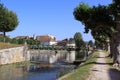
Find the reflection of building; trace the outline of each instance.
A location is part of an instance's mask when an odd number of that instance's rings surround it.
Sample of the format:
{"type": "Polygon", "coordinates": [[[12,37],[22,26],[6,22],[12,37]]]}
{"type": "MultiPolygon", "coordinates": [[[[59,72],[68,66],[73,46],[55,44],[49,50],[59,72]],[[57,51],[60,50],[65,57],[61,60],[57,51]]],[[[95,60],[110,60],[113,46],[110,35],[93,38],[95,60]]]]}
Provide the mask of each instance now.
{"type": "Polygon", "coordinates": [[[56,38],[54,36],[50,35],[45,35],[43,36],[36,36],[36,39],[40,41],[41,43],[41,45],[56,45],[57,43],[56,38]]]}

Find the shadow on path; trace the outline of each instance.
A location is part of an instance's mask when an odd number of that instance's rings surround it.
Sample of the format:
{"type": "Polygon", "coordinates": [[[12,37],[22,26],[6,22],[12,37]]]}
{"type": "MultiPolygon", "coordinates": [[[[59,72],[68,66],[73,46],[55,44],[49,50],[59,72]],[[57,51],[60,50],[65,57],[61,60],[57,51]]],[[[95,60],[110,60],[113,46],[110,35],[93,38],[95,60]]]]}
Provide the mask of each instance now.
{"type": "MultiPolygon", "coordinates": [[[[103,68],[102,68],[102,66],[113,65],[113,63],[106,63],[106,62],[94,62],[94,61],[92,61],[83,65],[83,66],[89,65],[89,64],[100,65],[99,67],[101,67],[101,68],[95,68],[95,69],[92,69],[92,71],[95,71],[95,72],[106,73],[107,72],[108,75],[109,75],[109,80],[120,80],[120,71],[116,69],[113,68],[107,69],[107,70],[103,68]],[[101,68],[103,69],[101,70],[101,68]]],[[[101,58],[101,59],[105,59],[106,57],[95,57],[100,59],[101,58]]],[[[101,80],[101,79],[100,79],[101,80]]]]}
{"type": "Polygon", "coordinates": [[[110,69],[108,72],[111,80],[120,80],[120,71],[119,71],[115,69],[110,69]]]}

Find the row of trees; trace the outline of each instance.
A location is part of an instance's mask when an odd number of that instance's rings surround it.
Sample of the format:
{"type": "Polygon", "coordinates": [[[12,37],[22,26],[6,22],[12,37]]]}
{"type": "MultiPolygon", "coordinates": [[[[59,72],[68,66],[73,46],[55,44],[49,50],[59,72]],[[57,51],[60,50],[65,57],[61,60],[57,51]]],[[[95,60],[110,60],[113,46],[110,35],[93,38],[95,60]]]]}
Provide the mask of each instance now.
{"type": "Polygon", "coordinates": [[[5,32],[8,32],[14,30],[17,26],[19,22],[18,23],[18,19],[16,13],[14,13],[14,12],[7,9],[4,5],[0,3],[0,32],[3,32],[5,38],[5,32]]]}
{"type": "Polygon", "coordinates": [[[118,62],[120,63],[119,59],[120,53],[119,55],[120,51],[120,37],[119,39],[120,35],[120,0],[113,0],[113,2],[107,6],[101,5],[90,7],[89,5],[82,3],[77,6],[74,10],[73,14],[74,14],[75,19],[81,22],[82,22],[83,25],[85,25],[85,33],[88,33],[91,29],[91,33],[94,38],[96,43],[99,43],[104,45],[108,45],[109,42],[110,44],[110,56],[113,57],[114,63],[118,62]]]}

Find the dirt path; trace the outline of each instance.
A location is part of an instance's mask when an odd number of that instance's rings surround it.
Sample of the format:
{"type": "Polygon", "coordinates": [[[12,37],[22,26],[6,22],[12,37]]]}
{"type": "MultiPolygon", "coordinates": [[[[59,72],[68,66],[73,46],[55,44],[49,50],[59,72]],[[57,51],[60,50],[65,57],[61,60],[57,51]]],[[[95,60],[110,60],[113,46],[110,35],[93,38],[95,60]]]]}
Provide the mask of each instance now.
{"type": "Polygon", "coordinates": [[[95,65],[91,68],[91,74],[88,78],[87,80],[120,80],[120,72],[114,69],[110,69],[108,64],[106,63],[105,59],[105,55],[101,50],[99,53],[99,56],[96,62],[95,61],[95,65]]]}

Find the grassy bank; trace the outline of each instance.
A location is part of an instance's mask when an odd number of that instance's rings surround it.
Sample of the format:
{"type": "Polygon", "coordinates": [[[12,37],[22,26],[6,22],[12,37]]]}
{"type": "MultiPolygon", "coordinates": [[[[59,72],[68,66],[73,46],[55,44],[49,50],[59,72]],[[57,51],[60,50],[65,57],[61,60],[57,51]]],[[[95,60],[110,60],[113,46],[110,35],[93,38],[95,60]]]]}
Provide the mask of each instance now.
{"type": "Polygon", "coordinates": [[[5,49],[9,48],[18,47],[22,45],[12,44],[8,43],[4,43],[0,42],[0,49],[5,49]]]}
{"type": "Polygon", "coordinates": [[[97,58],[99,53],[97,52],[96,51],[93,55],[93,57],[86,61],[83,65],[79,66],[79,68],[72,73],[72,74],[67,77],[61,80],[85,80],[90,74],[90,69],[93,65],[97,58]]]}

